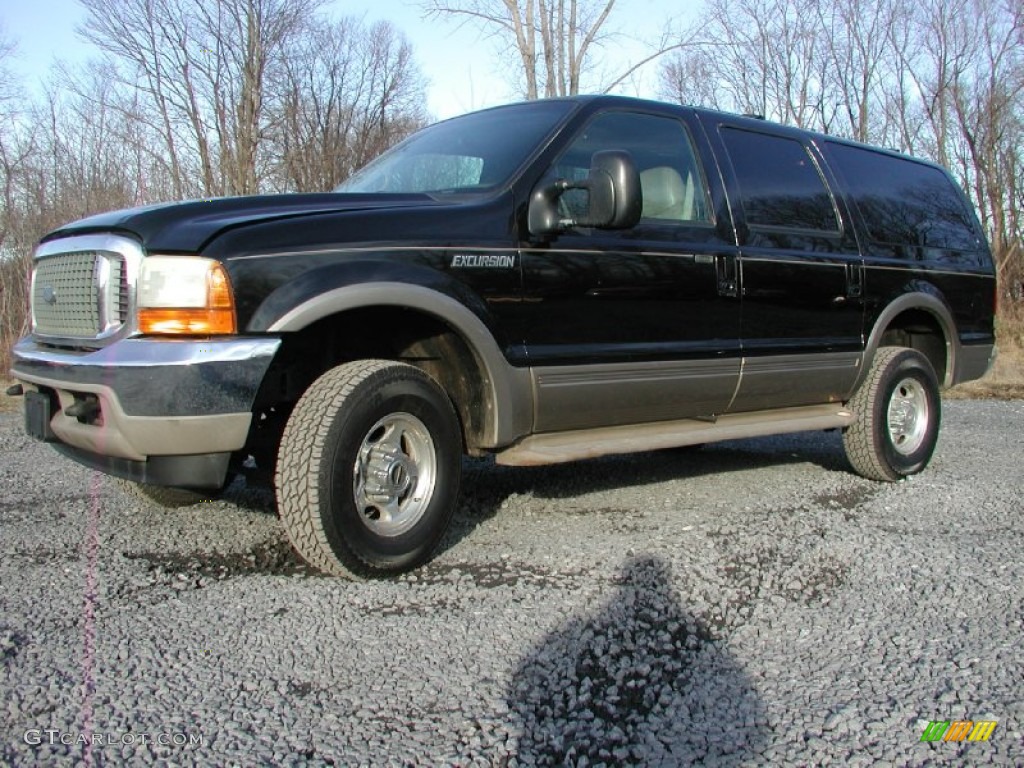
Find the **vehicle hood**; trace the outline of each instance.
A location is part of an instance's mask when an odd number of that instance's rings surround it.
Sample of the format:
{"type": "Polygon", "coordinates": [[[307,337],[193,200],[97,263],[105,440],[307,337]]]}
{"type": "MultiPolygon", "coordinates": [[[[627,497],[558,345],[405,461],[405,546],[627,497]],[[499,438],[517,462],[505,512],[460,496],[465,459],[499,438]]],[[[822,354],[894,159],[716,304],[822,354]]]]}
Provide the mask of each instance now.
{"type": "Polygon", "coordinates": [[[64,237],[102,232],[114,232],[137,238],[148,252],[197,253],[213,238],[228,230],[256,223],[323,214],[379,210],[389,208],[414,208],[440,205],[428,195],[360,194],[321,193],[317,194],[291,194],[218,198],[152,205],[114,211],[96,215],[65,225],[47,235],[44,242],[64,237]]]}

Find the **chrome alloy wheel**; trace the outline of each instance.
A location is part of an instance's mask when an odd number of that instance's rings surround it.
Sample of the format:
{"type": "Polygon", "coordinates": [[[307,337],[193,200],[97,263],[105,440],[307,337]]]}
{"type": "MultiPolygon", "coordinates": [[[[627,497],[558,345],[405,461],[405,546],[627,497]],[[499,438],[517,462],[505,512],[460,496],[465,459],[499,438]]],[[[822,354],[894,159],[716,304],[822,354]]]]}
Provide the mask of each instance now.
{"type": "Polygon", "coordinates": [[[931,416],[927,394],[917,379],[907,377],[899,381],[894,389],[889,402],[887,416],[887,426],[892,447],[902,455],[909,456],[920,448],[927,434],[931,416]]]}
{"type": "Polygon", "coordinates": [[[355,504],[365,525],[374,533],[383,537],[393,537],[405,533],[418,522],[431,501],[437,479],[437,457],[433,441],[428,430],[421,420],[409,413],[397,412],[388,415],[374,424],[363,439],[355,462],[353,487],[355,504]]]}

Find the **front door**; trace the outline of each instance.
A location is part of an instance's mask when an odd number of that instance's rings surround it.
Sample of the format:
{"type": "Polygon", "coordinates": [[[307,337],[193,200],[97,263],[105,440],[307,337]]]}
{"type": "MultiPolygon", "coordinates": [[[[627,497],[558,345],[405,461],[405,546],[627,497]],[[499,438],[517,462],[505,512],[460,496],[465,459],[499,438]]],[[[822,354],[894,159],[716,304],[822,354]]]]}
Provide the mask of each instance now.
{"type": "MultiPolygon", "coordinates": [[[[677,115],[609,109],[592,117],[550,167],[540,185],[562,178],[575,182],[586,177],[595,151],[628,150],[640,173],[643,196],[642,220],[627,231],[572,228],[554,237],[520,243],[524,285],[522,334],[527,358],[533,372],[536,402],[535,431],[540,432],[714,415],[725,410],[734,396],[740,368],[736,252],[725,198],[716,174],[705,172],[694,137],[705,140],[677,115]]],[[[584,190],[569,190],[559,200],[567,219],[587,208],[584,190]]]]}

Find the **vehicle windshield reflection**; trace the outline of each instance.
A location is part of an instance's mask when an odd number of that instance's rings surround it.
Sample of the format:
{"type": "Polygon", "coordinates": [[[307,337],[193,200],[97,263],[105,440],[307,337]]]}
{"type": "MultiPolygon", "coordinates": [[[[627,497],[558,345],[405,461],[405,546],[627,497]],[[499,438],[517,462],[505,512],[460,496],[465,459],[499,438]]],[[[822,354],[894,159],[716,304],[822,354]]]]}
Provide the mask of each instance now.
{"type": "Polygon", "coordinates": [[[556,128],[575,106],[572,102],[551,101],[514,105],[478,112],[438,123],[419,132],[381,156],[336,188],[335,192],[354,193],[430,193],[439,194],[482,193],[503,187],[549,134],[556,128]]]}

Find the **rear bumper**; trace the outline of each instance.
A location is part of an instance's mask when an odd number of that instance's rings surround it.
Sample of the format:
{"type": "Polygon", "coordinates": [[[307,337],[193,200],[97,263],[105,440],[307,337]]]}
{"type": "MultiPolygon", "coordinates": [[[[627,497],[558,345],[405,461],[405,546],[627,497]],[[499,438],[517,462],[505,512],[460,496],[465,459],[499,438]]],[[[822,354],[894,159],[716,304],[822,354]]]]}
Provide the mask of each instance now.
{"type": "Polygon", "coordinates": [[[222,484],[230,454],[244,446],[252,419],[251,409],[258,389],[280,343],[278,338],[256,337],[207,340],[125,339],[97,351],[77,352],[41,346],[25,338],[14,349],[13,377],[50,396],[49,427],[62,452],[80,462],[122,477],[165,485],[206,488],[222,484]],[[99,412],[84,419],[64,413],[77,401],[94,396],[98,402],[99,412]]]}

